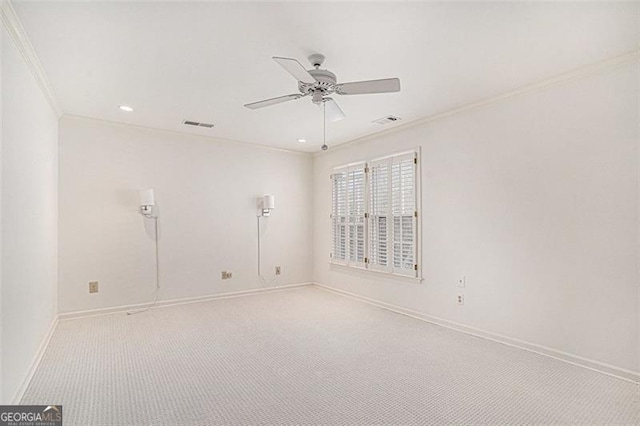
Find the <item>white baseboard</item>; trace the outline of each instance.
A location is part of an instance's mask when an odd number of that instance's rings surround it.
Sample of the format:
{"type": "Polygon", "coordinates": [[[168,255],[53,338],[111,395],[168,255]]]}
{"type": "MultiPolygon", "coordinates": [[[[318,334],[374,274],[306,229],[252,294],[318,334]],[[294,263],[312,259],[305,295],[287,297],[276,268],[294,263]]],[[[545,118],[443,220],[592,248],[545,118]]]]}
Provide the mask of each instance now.
{"type": "Polygon", "coordinates": [[[494,333],[452,321],[436,317],[392,304],[363,296],[323,284],[314,283],[314,285],[325,290],[388,310],[420,320],[485,339],[532,352],[617,378],[636,383],[640,383],[640,373],[628,370],[547,347],[494,333]]]}
{"type": "Polygon", "coordinates": [[[48,330],[39,346],[37,351],[30,365],[26,375],[11,401],[11,404],[15,405],[19,404],[46,350],[58,323],[58,316],[56,315],[50,325],[48,330]]]}
{"type": "MultiPolygon", "coordinates": [[[[314,284],[311,282],[300,283],[269,287],[265,287],[239,291],[176,299],[164,300],[160,300],[155,305],[153,309],[184,304],[204,302],[214,300],[238,297],[261,293],[279,291],[300,287],[309,286],[314,284]]],[[[105,315],[133,310],[148,308],[152,303],[144,303],[142,304],[122,305],[120,306],[90,310],[62,313],[58,315],[58,320],[62,321],[66,320],[105,315]]]]}

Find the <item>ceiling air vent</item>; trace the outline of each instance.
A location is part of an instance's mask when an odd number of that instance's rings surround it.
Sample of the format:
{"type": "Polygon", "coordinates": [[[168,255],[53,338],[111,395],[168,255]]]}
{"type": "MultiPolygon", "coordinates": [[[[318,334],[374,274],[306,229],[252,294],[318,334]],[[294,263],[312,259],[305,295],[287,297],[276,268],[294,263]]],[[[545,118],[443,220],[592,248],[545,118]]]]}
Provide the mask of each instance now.
{"type": "Polygon", "coordinates": [[[204,123],[193,121],[187,120],[183,120],[183,124],[192,126],[208,128],[213,128],[214,126],[214,124],[204,123]]]}
{"type": "Polygon", "coordinates": [[[383,125],[399,121],[402,120],[400,119],[402,118],[390,115],[373,121],[373,123],[375,123],[383,125]]]}

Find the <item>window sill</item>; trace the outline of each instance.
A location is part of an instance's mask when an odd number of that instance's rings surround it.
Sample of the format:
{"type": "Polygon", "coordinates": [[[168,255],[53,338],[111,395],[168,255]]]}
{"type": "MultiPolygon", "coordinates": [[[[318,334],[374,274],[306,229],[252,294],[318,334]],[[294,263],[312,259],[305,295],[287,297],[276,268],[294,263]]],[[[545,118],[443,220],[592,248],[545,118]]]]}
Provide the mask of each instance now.
{"type": "Polygon", "coordinates": [[[388,272],[369,269],[365,267],[351,266],[333,262],[329,262],[329,266],[331,270],[346,272],[352,272],[369,277],[374,276],[378,278],[383,278],[405,282],[416,284],[420,284],[424,279],[421,277],[412,277],[388,272]]]}

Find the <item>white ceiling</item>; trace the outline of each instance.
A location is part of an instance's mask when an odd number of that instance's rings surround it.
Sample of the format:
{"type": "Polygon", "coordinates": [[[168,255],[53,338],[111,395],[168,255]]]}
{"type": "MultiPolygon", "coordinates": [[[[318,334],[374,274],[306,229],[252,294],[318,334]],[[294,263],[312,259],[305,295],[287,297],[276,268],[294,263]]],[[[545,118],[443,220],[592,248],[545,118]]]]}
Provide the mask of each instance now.
{"type": "Polygon", "coordinates": [[[318,3],[60,2],[46,3],[13,1],[14,6],[53,87],[64,113],[310,152],[317,151],[322,143],[322,112],[306,98],[254,111],[242,107],[246,103],[297,92],[297,82],[270,58],[274,56],[293,57],[308,66],[307,55],[320,52],[327,57],[324,67],[337,74],[339,82],[400,77],[402,89],[400,93],[334,97],[348,117],[327,127],[327,141],[331,146],[388,128],[371,121],[393,113],[407,122],[527,85],[569,70],[639,48],[639,4],[569,3],[318,3]],[[213,129],[196,129],[180,124],[183,119],[216,123],[213,129]],[[127,114],[116,107],[130,104],[136,111],[127,114]],[[308,139],[306,144],[297,142],[298,137],[308,139]]]}

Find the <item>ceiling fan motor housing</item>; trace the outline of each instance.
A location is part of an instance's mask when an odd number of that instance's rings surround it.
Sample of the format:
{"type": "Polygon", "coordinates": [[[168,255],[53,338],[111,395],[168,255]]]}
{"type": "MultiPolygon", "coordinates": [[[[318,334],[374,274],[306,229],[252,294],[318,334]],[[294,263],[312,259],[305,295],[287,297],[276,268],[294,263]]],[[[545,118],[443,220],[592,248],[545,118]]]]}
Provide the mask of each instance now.
{"type": "Polygon", "coordinates": [[[301,93],[306,95],[308,94],[312,95],[319,91],[323,96],[335,92],[335,88],[337,80],[335,74],[327,70],[316,69],[308,70],[308,71],[314,78],[317,82],[309,83],[299,82],[298,86],[301,93]]]}

